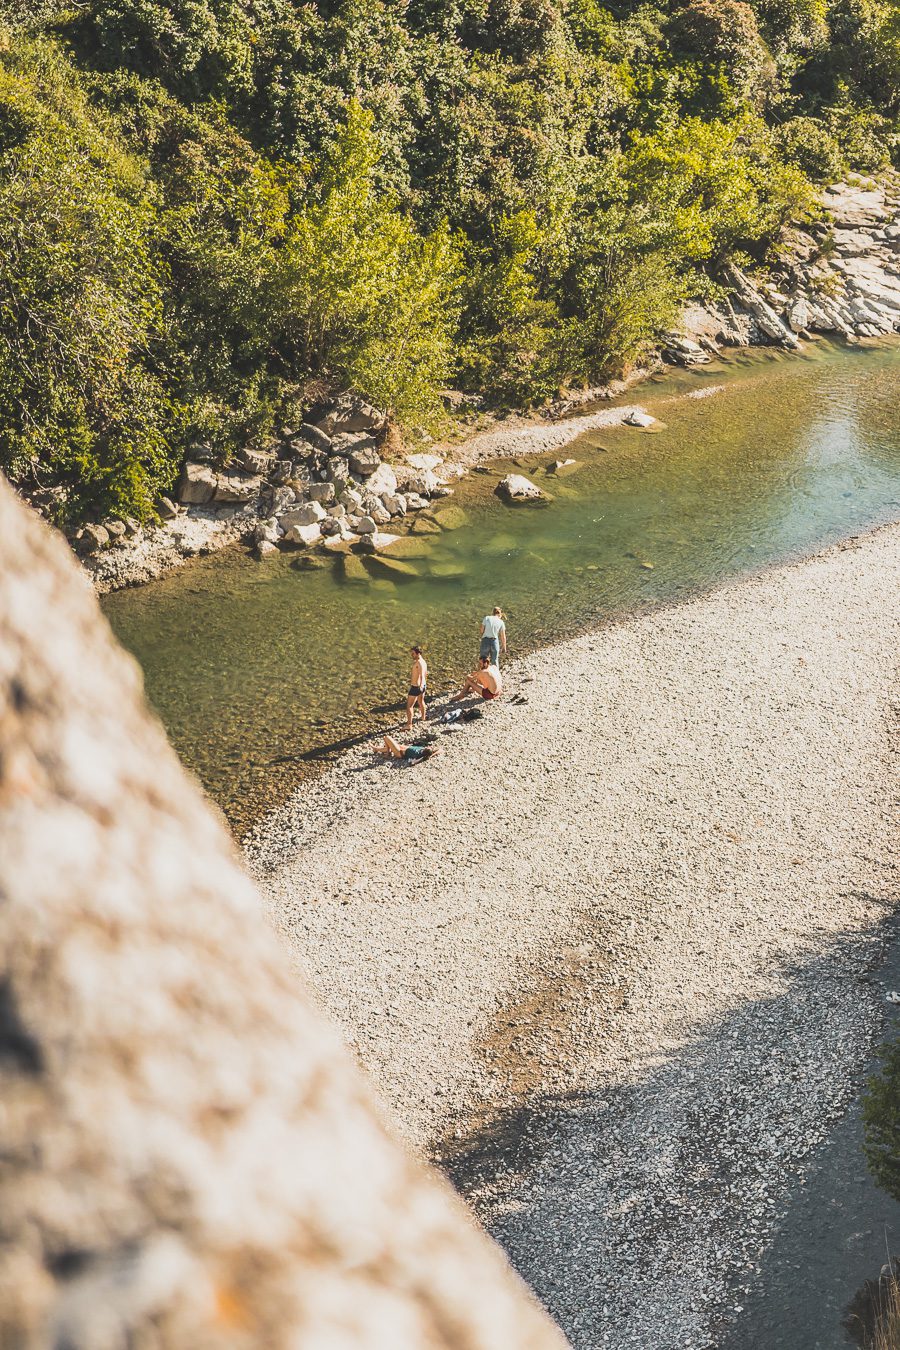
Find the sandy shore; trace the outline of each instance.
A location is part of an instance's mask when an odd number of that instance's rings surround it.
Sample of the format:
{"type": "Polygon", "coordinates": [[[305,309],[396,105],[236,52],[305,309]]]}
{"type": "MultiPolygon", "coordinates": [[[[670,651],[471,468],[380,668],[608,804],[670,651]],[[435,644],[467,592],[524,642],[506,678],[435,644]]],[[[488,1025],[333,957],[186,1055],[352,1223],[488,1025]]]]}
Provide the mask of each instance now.
{"type": "Polygon", "coordinates": [[[251,839],[247,854],[268,898],[273,922],[367,1066],[403,1131],[441,1158],[578,1347],[712,1347],[741,1306],[722,1297],[747,1281],[777,1226],[787,1184],[846,1105],[859,1064],[881,1022],[877,967],[898,885],[891,851],[889,727],[900,639],[900,527],[891,527],[822,555],[534,655],[509,668],[509,691],[526,693],[528,704],[489,707],[482,722],[441,737],[442,754],[420,767],[375,765],[362,749],[298,792],[251,839]]]}

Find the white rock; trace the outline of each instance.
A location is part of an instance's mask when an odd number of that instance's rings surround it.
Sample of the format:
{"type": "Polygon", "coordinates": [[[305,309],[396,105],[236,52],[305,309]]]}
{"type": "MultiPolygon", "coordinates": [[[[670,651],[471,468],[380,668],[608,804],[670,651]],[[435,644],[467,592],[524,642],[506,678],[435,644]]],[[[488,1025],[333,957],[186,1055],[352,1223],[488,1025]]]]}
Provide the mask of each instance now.
{"type": "Polygon", "coordinates": [[[650,415],[640,410],[632,409],[623,419],[624,424],[631,426],[644,428],[654,424],[656,419],[650,415]]]}
{"type": "Polygon", "coordinates": [[[433,471],[444,462],[441,457],[436,455],[424,453],[420,453],[406,456],[406,463],[413,468],[423,472],[433,471]]]}
{"type": "Polygon", "coordinates": [[[376,531],[376,523],[371,516],[364,516],[356,518],[355,527],[359,534],[374,534],[376,531]]]}
{"type": "Polygon", "coordinates": [[[386,493],[382,495],[381,501],[384,507],[391,517],[402,516],[406,515],[407,507],[405,499],[402,495],[396,494],[386,493]]]}
{"type": "Polygon", "coordinates": [[[521,475],[511,474],[506,477],[497,485],[495,492],[507,500],[514,501],[544,500],[546,494],[528,479],[521,475]]]}
{"type": "Polygon", "coordinates": [[[307,547],[319,542],[322,537],[320,524],[316,523],[303,525],[295,524],[288,529],[285,535],[285,542],[296,545],[307,547]]]}
{"type": "Polygon", "coordinates": [[[257,555],[260,560],[264,560],[272,558],[278,555],[279,550],[276,544],[265,539],[258,541],[257,548],[257,555]]]}
{"type": "Polygon", "coordinates": [[[383,461],[368,478],[366,482],[367,491],[379,497],[385,494],[392,494],[396,492],[398,486],[396,473],[392,467],[383,461]]]}

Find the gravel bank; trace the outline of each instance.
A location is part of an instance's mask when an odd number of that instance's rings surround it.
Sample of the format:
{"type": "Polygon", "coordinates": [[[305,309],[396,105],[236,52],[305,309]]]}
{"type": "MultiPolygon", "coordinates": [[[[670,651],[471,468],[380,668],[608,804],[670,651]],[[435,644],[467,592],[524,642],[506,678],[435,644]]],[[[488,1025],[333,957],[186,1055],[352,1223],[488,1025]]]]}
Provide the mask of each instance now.
{"type": "Polygon", "coordinates": [[[877,969],[897,888],[890,830],[888,725],[900,632],[900,527],[890,527],[814,559],[732,585],[710,596],[555,647],[510,667],[509,689],[527,693],[528,705],[488,707],[483,722],[441,738],[443,754],[420,767],[374,766],[361,746],[324,777],[307,784],[248,841],[248,856],[268,898],[273,922],[365,1063],[407,1137],[440,1158],[578,1347],[714,1347],[742,1309],[735,1297],[776,1231],[787,1187],[849,1101],[855,1071],[881,1022],[877,969]]]}

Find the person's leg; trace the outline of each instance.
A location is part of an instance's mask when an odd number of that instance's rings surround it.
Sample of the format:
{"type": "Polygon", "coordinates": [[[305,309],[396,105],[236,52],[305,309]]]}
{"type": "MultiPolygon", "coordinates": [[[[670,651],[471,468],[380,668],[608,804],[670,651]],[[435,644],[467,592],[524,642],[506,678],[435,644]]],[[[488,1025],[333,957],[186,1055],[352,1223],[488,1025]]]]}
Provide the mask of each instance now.
{"type": "Polygon", "coordinates": [[[499,646],[499,641],[496,637],[490,640],[491,649],[489,655],[492,663],[499,666],[499,659],[500,655],[499,646]]]}
{"type": "Polygon", "coordinates": [[[481,658],[485,658],[490,656],[491,648],[493,640],[489,636],[485,636],[480,639],[479,656],[481,658]]]}
{"type": "Polygon", "coordinates": [[[413,710],[416,704],[417,696],[413,695],[409,695],[406,704],[406,724],[407,730],[411,730],[413,723],[413,710]]]}
{"type": "Polygon", "coordinates": [[[417,703],[419,708],[421,721],[426,721],[426,709],[424,692],[418,696],[417,703]]]}
{"type": "Polygon", "coordinates": [[[384,738],[384,752],[389,754],[395,758],[403,758],[404,750],[394,738],[386,734],[384,738]]]}

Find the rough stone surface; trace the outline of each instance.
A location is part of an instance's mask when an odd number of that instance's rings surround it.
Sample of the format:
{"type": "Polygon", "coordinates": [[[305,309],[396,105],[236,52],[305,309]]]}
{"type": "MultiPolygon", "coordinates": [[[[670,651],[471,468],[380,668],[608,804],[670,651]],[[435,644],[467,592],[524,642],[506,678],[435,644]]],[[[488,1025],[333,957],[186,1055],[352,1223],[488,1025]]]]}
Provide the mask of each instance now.
{"type": "Polygon", "coordinates": [[[383,462],[378,464],[375,470],[368,478],[366,485],[367,491],[379,497],[385,494],[392,494],[396,492],[398,484],[395,470],[388,464],[383,462]]]}
{"type": "Polygon", "coordinates": [[[305,526],[317,523],[324,519],[327,513],[324,507],[317,501],[311,501],[291,508],[280,517],[280,523],[286,530],[293,526],[305,526]]]}
{"type": "Polygon", "coordinates": [[[319,542],[322,536],[322,529],[320,524],[317,522],[305,524],[291,524],[286,530],[284,537],[286,543],[302,547],[309,547],[319,542]]]}
{"type": "Polygon", "coordinates": [[[363,400],[348,394],[337,398],[328,412],[318,419],[316,425],[329,436],[335,436],[342,433],[352,433],[378,431],[385,425],[385,415],[363,400]]]}
{"type": "Polygon", "coordinates": [[[178,498],[182,503],[202,505],[212,501],[217,488],[217,475],[208,465],[200,463],[186,463],[183,469],[178,488],[178,498]]]}
{"type": "Polygon", "coordinates": [[[181,767],[144,704],[138,668],[117,646],[68,550],[0,484],[0,927],[3,1015],[0,1025],[0,1149],[0,1343],[10,1347],[66,1346],[70,1350],[186,1350],[408,1347],[412,1350],[561,1350],[563,1341],[448,1189],[394,1142],[346,1048],[307,1001],[221,822],[181,767]]]}

